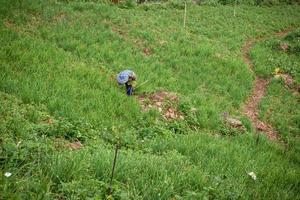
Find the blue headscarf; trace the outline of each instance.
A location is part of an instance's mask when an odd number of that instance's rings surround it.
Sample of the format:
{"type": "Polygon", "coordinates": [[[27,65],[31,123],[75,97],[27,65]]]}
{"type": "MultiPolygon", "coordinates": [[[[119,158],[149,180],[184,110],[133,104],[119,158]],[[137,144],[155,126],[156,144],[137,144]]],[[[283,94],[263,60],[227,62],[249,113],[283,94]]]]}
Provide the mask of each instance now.
{"type": "Polygon", "coordinates": [[[127,81],[128,83],[129,77],[135,77],[135,73],[133,71],[129,70],[125,70],[121,72],[117,75],[117,80],[119,84],[125,84],[127,81]]]}

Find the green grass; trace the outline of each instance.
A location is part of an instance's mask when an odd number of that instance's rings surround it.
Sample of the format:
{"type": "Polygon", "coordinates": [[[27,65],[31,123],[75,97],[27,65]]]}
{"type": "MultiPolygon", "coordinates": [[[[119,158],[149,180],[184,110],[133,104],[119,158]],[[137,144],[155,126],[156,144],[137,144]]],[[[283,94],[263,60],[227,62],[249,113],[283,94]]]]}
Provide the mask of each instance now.
{"type": "MultiPolygon", "coordinates": [[[[269,34],[287,27],[299,25],[300,17],[299,6],[258,7],[242,5],[237,7],[237,17],[233,16],[233,6],[188,6],[187,28],[183,29],[183,11],[166,4],[144,4],[131,9],[102,3],[64,2],[26,2],[1,2],[0,45],[0,126],[1,139],[0,170],[0,198],[8,199],[214,199],[299,199],[299,167],[297,145],[291,145],[286,149],[262,137],[257,144],[248,120],[240,114],[240,108],[251,92],[254,77],[242,60],[240,49],[248,38],[269,34]],[[130,67],[137,73],[139,83],[149,80],[148,84],[138,89],[137,94],[147,93],[163,90],[176,92],[180,98],[179,110],[187,115],[183,121],[165,121],[156,111],[144,113],[135,97],[127,97],[123,88],[117,86],[115,76],[119,71],[130,67]],[[232,132],[223,126],[221,115],[226,111],[242,119],[248,130],[244,135],[228,133],[233,136],[223,136],[220,132],[232,132]],[[108,190],[115,142],[120,142],[122,146],[118,157],[113,195],[108,197],[108,190]],[[64,144],[79,140],[84,146],[81,150],[71,151],[64,144]],[[258,177],[255,182],[246,173],[255,171],[258,177]],[[13,175],[8,178],[2,175],[9,170],[13,175]],[[198,110],[193,114],[189,112],[192,107],[198,110]]],[[[292,134],[297,142],[297,111],[292,114],[294,122],[284,121],[277,128],[289,126],[287,135],[292,134]]],[[[254,47],[252,56],[260,70],[259,63],[268,63],[256,55],[261,48],[269,49],[264,43],[261,47],[254,47]]],[[[297,100],[287,93],[288,105],[297,105],[297,100]]],[[[291,55],[293,59],[288,67],[300,61],[291,55]]],[[[284,109],[273,116],[281,116],[284,109]]],[[[269,108],[262,106],[262,113],[269,108]]],[[[273,97],[268,101],[278,101],[273,97]]]]}
{"type": "MultiPolygon", "coordinates": [[[[289,199],[297,196],[297,186],[299,182],[299,165],[289,160],[288,154],[275,144],[271,144],[263,137],[259,145],[256,144],[256,138],[249,134],[237,136],[232,138],[218,137],[205,133],[191,133],[187,135],[177,135],[161,136],[136,143],[135,150],[120,150],[117,162],[116,174],[114,182],[115,193],[113,198],[154,199],[167,199],[174,198],[178,199],[221,198],[280,198],[289,199]],[[253,171],[257,174],[257,181],[252,180],[246,173],[253,171]]],[[[84,142],[85,147],[81,150],[72,152],[63,146],[59,146],[55,138],[63,139],[65,134],[69,132],[59,128],[59,119],[53,119],[54,124],[45,124],[44,121],[50,117],[45,110],[21,102],[9,95],[1,93],[1,101],[4,105],[1,109],[1,116],[5,116],[1,121],[1,132],[6,133],[1,152],[1,174],[9,170],[13,175],[8,178],[1,176],[1,193],[3,198],[22,199],[33,198],[48,199],[57,198],[78,199],[92,197],[104,198],[107,191],[114,149],[97,138],[96,144],[92,136],[84,142]],[[59,131],[60,135],[49,136],[44,134],[50,129],[59,131]],[[19,125],[23,128],[22,133],[25,135],[16,137],[13,133],[15,129],[20,130],[19,125]],[[42,125],[44,132],[33,130],[40,130],[42,125]]]]}
{"type": "Polygon", "coordinates": [[[272,38],[260,43],[256,44],[254,48],[251,52],[252,58],[253,56],[255,68],[254,69],[256,73],[260,76],[265,77],[273,77],[276,68],[280,69],[281,73],[285,73],[291,75],[299,85],[300,79],[299,56],[300,49],[299,51],[300,45],[300,30],[295,28],[294,26],[294,30],[289,34],[283,38],[272,38]],[[285,51],[281,49],[281,45],[287,44],[289,48],[285,51]]]}
{"type": "MultiPolygon", "coordinates": [[[[299,57],[300,37],[299,29],[296,29],[283,38],[271,39],[256,45],[251,53],[255,61],[255,70],[258,75],[271,78],[271,82],[268,88],[266,97],[263,100],[261,104],[261,112],[260,114],[262,119],[271,123],[278,131],[283,140],[288,143],[289,147],[299,155],[299,134],[300,130],[299,121],[300,120],[299,93],[296,92],[300,82],[300,70],[299,66],[300,61],[299,57]],[[276,79],[274,75],[275,68],[279,68],[281,72],[292,76],[294,83],[290,86],[286,86],[282,78],[276,79]],[[280,44],[288,44],[289,48],[285,51],[280,48],[280,44]]],[[[295,159],[299,162],[298,155],[295,159]]]]}

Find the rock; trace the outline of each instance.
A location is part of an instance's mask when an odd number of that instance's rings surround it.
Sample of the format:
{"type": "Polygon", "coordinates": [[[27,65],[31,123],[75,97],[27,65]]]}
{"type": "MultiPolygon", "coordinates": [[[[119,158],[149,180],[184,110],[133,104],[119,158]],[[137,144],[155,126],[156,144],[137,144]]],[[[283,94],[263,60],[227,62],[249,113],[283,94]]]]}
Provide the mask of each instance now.
{"type": "Polygon", "coordinates": [[[289,45],[286,43],[284,43],[280,45],[280,48],[284,51],[288,50],[289,49],[289,45]]]}
{"type": "Polygon", "coordinates": [[[266,132],[268,129],[267,125],[262,122],[261,122],[257,124],[256,127],[257,130],[260,131],[266,132]]]}
{"type": "Polygon", "coordinates": [[[282,74],[282,76],[285,82],[285,84],[289,86],[293,84],[294,80],[293,79],[290,75],[286,74],[282,74]]]}
{"type": "Polygon", "coordinates": [[[161,107],[162,106],[162,102],[156,102],[156,104],[155,102],[156,106],[161,107]]]}
{"type": "Polygon", "coordinates": [[[227,117],[226,120],[230,125],[234,127],[238,127],[243,126],[242,122],[240,120],[229,117],[227,117]]]}
{"type": "Polygon", "coordinates": [[[246,129],[242,122],[240,120],[230,117],[226,117],[225,120],[228,125],[233,128],[236,128],[242,131],[246,131],[246,129]]]}

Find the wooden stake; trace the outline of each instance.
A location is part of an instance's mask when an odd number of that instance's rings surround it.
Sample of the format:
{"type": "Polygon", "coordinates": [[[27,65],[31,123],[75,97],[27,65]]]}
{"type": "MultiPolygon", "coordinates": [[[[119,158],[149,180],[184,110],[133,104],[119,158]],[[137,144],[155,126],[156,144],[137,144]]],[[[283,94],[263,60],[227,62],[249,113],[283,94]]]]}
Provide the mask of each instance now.
{"type": "Polygon", "coordinates": [[[234,18],[236,15],[236,8],[237,0],[235,0],[234,9],[234,18]]]}
{"type": "Polygon", "coordinates": [[[185,1],[185,5],[184,18],[184,24],[183,25],[185,29],[186,23],[186,18],[187,8],[187,4],[186,0],[185,1]]]}
{"type": "Polygon", "coordinates": [[[119,144],[116,145],[114,160],[113,161],[112,172],[111,174],[110,185],[109,193],[111,196],[112,192],[112,185],[114,174],[115,168],[117,157],[118,150],[119,148],[119,144]]]}

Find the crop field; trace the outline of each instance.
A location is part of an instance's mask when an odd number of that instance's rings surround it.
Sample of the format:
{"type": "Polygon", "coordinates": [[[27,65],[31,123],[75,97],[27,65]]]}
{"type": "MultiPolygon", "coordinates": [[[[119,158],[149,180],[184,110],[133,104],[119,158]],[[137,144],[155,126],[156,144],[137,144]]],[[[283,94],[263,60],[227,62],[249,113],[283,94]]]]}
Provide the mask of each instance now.
{"type": "Polygon", "coordinates": [[[209,1],[187,1],[185,27],[184,23],[185,1],[150,1],[139,4],[129,0],[115,4],[102,1],[30,1],[0,0],[0,199],[146,199],[150,200],[161,199],[171,200],[190,199],[300,199],[300,6],[291,2],[275,1],[259,5],[237,1],[209,1]],[[137,75],[137,87],[133,96],[127,96],[124,87],[117,84],[116,75],[124,69],[132,69],[137,75]],[[114,177],[111,176],[116,147],[118,151],[115,164],[114,177]]]}

